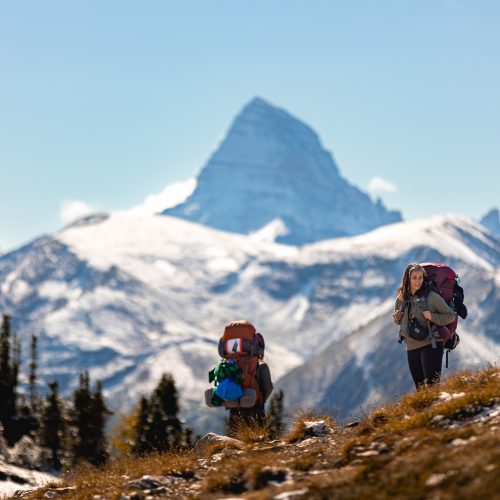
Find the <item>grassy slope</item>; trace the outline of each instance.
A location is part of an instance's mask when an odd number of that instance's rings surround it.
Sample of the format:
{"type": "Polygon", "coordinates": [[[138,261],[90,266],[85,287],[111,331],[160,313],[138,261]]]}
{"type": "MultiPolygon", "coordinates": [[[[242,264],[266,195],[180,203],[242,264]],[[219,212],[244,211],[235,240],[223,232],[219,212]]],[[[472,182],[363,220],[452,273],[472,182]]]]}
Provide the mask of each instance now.
{"type": "MultiPolygon", "coordinates": [[[[404,396],[394,404],[376,409],[356,427],[333,427],[333,431],[324,437],[305,437],[304,422],[311,419],[311,415],[298,416],[290,433],[282,439],[270,441],[254,429],[242,429],[239,437],[244,441],[238,448],[227,448],[214,444],[200,456],[193,453],[168,454],[137,459],[118,460],[101,469],[82,469],[66,479],[66,485],[77,486],[62,497],[89,499],[98,494],[101,498],[118,499],[121,495],[136,492],[135,498],[146,498],[145,491],[124,488],[123,484],[146,474],[164,477],[164,492],[154,498],[219,498],[240,495],[253,499],[272,498],[281,492],[300,490],[304,498],[352,499],[367,498],[373,499],[394,498],[415,499],[424,498],[443,499],[500,498],[500,369],[492,368],[478,373],[459,373],[438,386],[404,396]]],[[[47,487],[32,493],[28,498],[42,498],[47,487]]]]}

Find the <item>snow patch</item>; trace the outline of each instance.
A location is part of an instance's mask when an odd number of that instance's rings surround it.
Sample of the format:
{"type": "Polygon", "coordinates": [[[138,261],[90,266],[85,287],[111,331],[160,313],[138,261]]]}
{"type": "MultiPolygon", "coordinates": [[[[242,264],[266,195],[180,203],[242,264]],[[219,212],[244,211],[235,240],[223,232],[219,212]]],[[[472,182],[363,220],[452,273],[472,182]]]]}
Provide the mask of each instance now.
{"type": "Polygon", "coordinates": [[[18,279],[10,284],[10,289],[8,293],[12,301],[20,302],[32,293],[32,289],[28,283],[22,279],[18,279]]]}
{"type": "Polygon", "coordinates": [[[68,284],[61,281],[47,281],[38,288],[38,294],[43,297],[53,299],[63,298],[73,300],[71,299],[76,299],[82,294],[82,289],[69,286],[68,284]]]}
{"type": "Polygon", "coordinates": [[[464,392],[450,394],[450,393],[443,391],[441,392],[440,392],[438,396],[438,400],[439,402],[443,402],[463,397],[466,396],[464,392]]]}

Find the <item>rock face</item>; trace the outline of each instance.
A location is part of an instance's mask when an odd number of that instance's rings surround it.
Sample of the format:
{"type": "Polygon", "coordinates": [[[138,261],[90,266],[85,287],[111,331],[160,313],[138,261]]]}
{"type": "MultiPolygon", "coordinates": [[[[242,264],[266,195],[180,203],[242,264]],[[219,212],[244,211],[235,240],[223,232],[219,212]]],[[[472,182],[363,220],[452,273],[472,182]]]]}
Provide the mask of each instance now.
{"type": "Polygon", "coordinates": [[[245,233],[255,232],[277,219],[282,221],[286,227],[286,234],[279,235],[277,241],[292,244],[302,244],[340,236],[361,234],[379,226],[402,220],[399,212],[389,211],[379,202],[375,203],[367,195],[343,179],[329,152],[323,148],[317,135],[312,129],[283,110],[274,107],[258,97],[247,105],[236,118],[228,134],[199,175],[195,191],[185,202],[163,212],[227,231],[245,233]]]}
{"type": "Polygon", "coordinates": [[[497,237],[500,238],[500,213],[498,209],[494,208],[487,213],[480,221],[482,225],[486,227],[489,231],[497,237]]]}

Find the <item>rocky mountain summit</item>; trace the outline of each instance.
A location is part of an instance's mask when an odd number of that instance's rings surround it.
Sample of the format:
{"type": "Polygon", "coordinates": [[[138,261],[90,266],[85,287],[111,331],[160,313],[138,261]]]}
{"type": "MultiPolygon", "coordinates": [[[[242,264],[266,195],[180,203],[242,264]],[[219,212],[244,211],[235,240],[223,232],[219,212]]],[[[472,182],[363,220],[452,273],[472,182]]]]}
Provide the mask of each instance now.
{"type": "Polygon", "coordinates": [[[233,439],[212,434],[203,437],[191,451],[131,459],[117,459],[103,469],[82,471],[62,484],[43,488],[33,492],[19,492],[17,496],[29,499],[62,498],[103,500],[221,498],[271,499],[276,500],[316,498],[347,499],[372,498],[447,498],[452,499],[493,498],[500,488],[500,369],[494,368],[479,372],[461,372],[439,385],[406,395],[390,405],[373,409],[362,421],[336,421],[328,415],[308,414],[296,415],[287,434],[271,440],[265,429],[242,427],[233,439]]]}
{"type": "Polygon", "coordinates": [[[343,178],[330,153],[323,148],[317,135],[309,126],[292,116],[284,110],[277,108],[260,98],[254,98],[238,115],[225,138],[199,174],[196,189],[186,201],[175,207],[167,209],[164,213],[227,231],[247,234],[261,229],[279,219],[284,226],[276,241],[292,244],[302,244],[340,236],[361,234],[380,226],[401,220],[400,212],[387,210],[379,200],[375,204],[369,196],[343,178]]]}

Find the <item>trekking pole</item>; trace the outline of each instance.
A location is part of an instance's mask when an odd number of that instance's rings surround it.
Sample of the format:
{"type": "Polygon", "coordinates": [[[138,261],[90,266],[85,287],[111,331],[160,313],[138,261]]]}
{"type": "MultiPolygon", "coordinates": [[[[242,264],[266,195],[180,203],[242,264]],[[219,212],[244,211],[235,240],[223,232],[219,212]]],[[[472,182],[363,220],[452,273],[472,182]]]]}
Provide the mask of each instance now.
{"type": "MultiPolygon", "coordinates": [[[[407,301],[403,301],[398,310],[400,312],[404,315],[404,311],[406,307],[407,303],[407,301]]],[[[400,345],[403,341],[403,337],[401,334],[401,326],[400,328],[400,334],[398,342],[400,345]]],[[[401,321],[402,323],[403,321],[403,317],[401,321]]]]}

